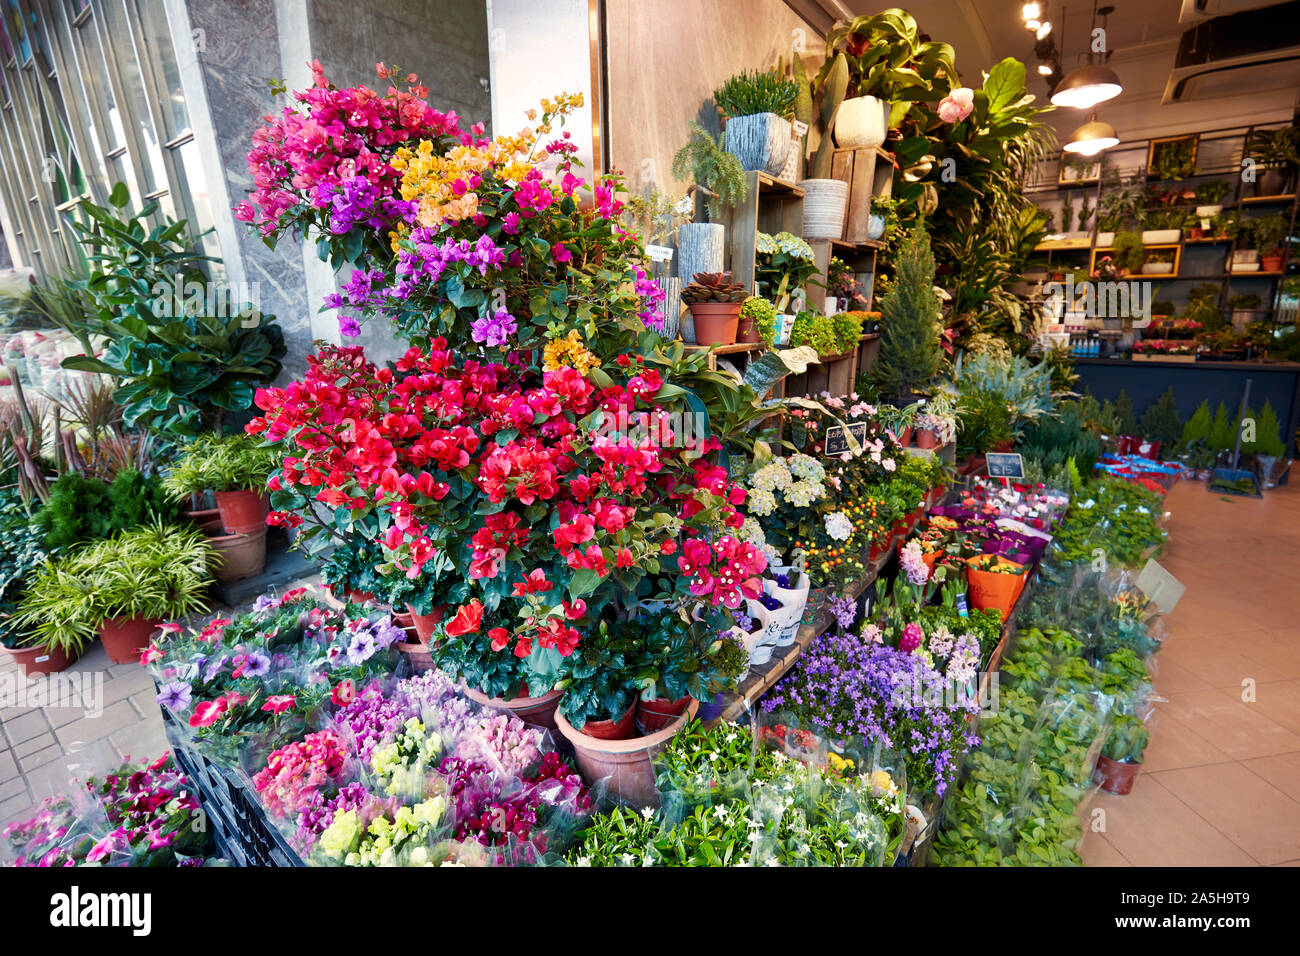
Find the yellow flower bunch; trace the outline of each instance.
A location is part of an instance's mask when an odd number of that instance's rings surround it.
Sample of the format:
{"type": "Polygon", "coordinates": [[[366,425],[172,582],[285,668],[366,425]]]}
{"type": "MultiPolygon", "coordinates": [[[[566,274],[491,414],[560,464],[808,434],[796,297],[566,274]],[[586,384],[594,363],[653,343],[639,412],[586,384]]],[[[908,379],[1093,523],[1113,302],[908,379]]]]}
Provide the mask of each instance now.
{"type": "Polygon", "coordinates": [[[565,365],[573,367],[585,377],[588,372],[600,364],[599,359],[584,346],[576,329],[571,331],[563,338],[551,339],[544,348],[544,371],[553,371],[565,365]]]}
{"type": "Polygon", "coordinates": [[[834,776],[842,776],[846,771],[851,773],[855,765],[852,759],[843,758],[831,751],[827,756],[829,769],[834,776]]]}

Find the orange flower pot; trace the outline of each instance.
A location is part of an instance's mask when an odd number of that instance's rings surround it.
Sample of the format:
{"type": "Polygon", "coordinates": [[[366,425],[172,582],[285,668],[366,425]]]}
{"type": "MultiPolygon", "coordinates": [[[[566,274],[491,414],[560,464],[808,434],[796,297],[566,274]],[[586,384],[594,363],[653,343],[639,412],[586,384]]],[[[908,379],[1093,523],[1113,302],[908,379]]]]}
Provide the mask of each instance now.
{"type": "Polygon", "coordinates": [[[266,519],[269,514],[269,496],[264,492],[260,493],[248,490],[236,490],[234,491],[219,491],[214,493],[221,520],[227,534],[253,534],[266,529],[266,519]]]}
{"type": "Polygon", "coordinates": [[[663,729],[675,721],[688,707],[692,698],[687,695],[677,700],[663,699],[659,698],[648,701],[638,698],[636,705],[636,726],[642,735],[654,733],[663,729]]]}
{"type": "Polygon", "coordinates": [[[471,687],[467,687],[465,692],[468,697],[485,708],[509,714],[532,726],[552,730],[557,730],[555,714],[558,703],[563,694],[562,690],[554,690],[538,697],[529,697],[526,686],[521,689],[521,694],[514,698],[490,698],[471,687]]]}
{"type": "MultiPolygon", "coordinates": [[[[1003,621],[1006,621],[1019,595],[1023,589],[1025,576],[1023,572],[1015,574],[981,570],[974,567],[974,562],[986,556],[967,558],[967,573],[971,602],[979,610],[998,609],[1001,613],[1003,621]]],[[[1022,566],[1002,558],[998,558],[998,565],[1021,569],[1022,566]]]]}
{"type": "Polygon", "coordinates": [[[696,342],[701,345],[728,345],[736,343],[741,303],[736,302],[697,302],[689,305],[694,322],[696,342]]]}
{"type": "Polygon", "coordinates": [[[116,664],[139,663],[141,652],[148,644],[151,636],[161,622],[157,619],[136,616],[128,618],[117,617],[107,619],[100,624],[99,634],[111,662],[116,664]]]}
{"type": "Polygon", "coordinates": [[[445,605],[434,606],[429,614],[418,614],[411,605],[407,604],[407,609],[411,617],[413,625],[421,643],[428,645],[434,632],[446,613],[445,605]]]}
{"type": "Polygon", "coordinates": [[[63,671],[77,659],[77,655],[70,655],[60,647],[34,646],[9,648],[3,647],[4,651],[11,655],[22,667],[26,677],[36,677],[63,671]]]}

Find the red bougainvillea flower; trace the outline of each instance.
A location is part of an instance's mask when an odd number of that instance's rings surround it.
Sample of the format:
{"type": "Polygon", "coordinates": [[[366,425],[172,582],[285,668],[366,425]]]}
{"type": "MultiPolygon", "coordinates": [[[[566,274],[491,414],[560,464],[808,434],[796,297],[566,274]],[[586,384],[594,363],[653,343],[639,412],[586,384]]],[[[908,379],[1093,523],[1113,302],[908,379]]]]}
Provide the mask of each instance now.
{"type": "Polygon", "coordinates": [[[455,616],[445,629],[448,636],[461,636],[468,633],[478,633],[484,611],[482,603],[476,598],[465,605],[459,607],[455,616]]]}
{"type": "Polygon", "coordinates": [[[294,695],[274,695],[267,698],[260,710],[277,715],[293,708],[296,702],[294,695]]]}
{"type": "Polygon", "coordinates": [[[494,652],[499,652],[504,649],[510,639],[510,633],[506,628],[500,627],[489,629],[488,635],[491,641],[491,647],[494,652]]]}
{"type": "Polygon", "coordinates": [[[553,589],[553,584],[546,579],[544,572],[540,567],[531,571],[524,580],[514,583],[512,592],[514,596],[519,597],[534,593],[544,593],[553,589]]]}
{"type": "Polygon", "coordinates": [[[573,601],[563,601],[562,604],[564,610],[565,616],[568,620],[579,620],[586,614],[587,606],[586,601],[580,598],[573,601]]]}

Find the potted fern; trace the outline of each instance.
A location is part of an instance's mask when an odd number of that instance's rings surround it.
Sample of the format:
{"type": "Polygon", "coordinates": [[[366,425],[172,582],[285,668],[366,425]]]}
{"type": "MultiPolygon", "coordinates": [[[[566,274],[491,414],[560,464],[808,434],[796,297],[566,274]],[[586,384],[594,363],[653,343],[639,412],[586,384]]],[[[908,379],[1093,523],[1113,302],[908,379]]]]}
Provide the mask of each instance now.
{"type": "Polygon", "coordinates": [[[64,556],[46,561],[31,579],[30,586],[20,600],[13,621],[27,632],[27,643],[77,657],[98,633],[113,663],[134,663],[161,621],[190,614],[203,609],[216,555],[201,532],[155,523],[75,550],[64,556]]]}
{"type": "Polygon", "coordinates": [[[726,119],[723,142],[726,151],[737,158],[745,171],[756,170],[775,176],[783,170],[792,142],[792,130],[790,119],[793,115],[798,89],[797,83],[774,70],[767,72],[745,72],[732,77],[714,92],[715,103],[726,119]]]}
{"type": "Polygon", "coordinates": [[[1256,163],[1255,194],[1259,196],[1279,196],[1287,194],[1293,187],[1296,169],[1300,164],[1300,128],[1291,126],[1275,129],[1254,131],[1245,144],[1246,156],[1256,163]]]}
{"type": "Polygon", "coordinates": [[[693,184],[688,191],[698,205],[701,198],[709,222],[688,222],[677,226],[677,249],[678,275],[684,286],[692,282],[698,273],[720,273],[724,269],[725,245],[724,207],[734,206],[744,201],[749,190],[744,168],[737,157],[723,149],[710,133],[697,123],[691,122],[691,138],[673,158],[672,174],[680,179],[693,178],[693,184]]]}
{"type": "Polygon", "coordinates": [[[266,540],[266,518],[270,510],[265,485],[280,465],[280,456],[274,448],[262,447],[250,436],[240,434],[226,437],[206,436],[191,442],[164,481],[164,488],[177,499],[194,498],[209,491],[213,493],[225,534],[212,536],[211,544],[224,555],[217,572],[218,580],[227,583],[260,574],[265,564],[266,540]]]}

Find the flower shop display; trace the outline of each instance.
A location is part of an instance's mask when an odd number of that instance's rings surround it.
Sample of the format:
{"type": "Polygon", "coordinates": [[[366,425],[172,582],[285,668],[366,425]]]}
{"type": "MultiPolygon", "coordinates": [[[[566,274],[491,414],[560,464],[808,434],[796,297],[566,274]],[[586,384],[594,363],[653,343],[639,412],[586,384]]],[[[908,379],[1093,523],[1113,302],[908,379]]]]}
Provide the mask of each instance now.
{"type": "Polygon", "coordinates": [[[19,600],[13,621],[26,632],[25,643],[55,649],[75,658],[98,634],[114,663],[134,663],[157,626],[168,618],[183,616],[205,607],[215,556],[201,532],[156,523],[72,550],[65,555],[46,559],[30,578],[28,588],[19,600]]]}
{"type": "Polygon", "coordinates": [[[44,799],[35,816],[8,824],[0,833],[0,856],[9,865],[21,867],[112,866],[203,866],[214,862],[211,832],[201,822],[199,801],[191,785],[176,767],[169,753],[149,763],[127,762],[82,781],[71,794],[44,799]]]}

